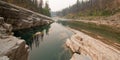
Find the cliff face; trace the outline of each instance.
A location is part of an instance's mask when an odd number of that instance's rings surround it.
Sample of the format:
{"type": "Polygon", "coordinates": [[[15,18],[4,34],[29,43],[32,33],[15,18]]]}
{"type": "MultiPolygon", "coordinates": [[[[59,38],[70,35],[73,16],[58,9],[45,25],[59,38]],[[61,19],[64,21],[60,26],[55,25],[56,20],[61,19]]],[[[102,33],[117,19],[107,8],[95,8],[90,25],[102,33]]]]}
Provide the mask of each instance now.
{"type": "Polygon", "coordinates": [[[5,58],[5,55],[8,60],[28,60],[28,55],[29,51],[28,47],[25,42],[25,41],[12,36],[7,36],[6,38],[2,39],[0,37],[0,52],[1,50],[0,54],[0,58],[4,58],[3,60],[5,60],[4,56],[5,58]]]}
{"type": "Polygon", "coordinates": [[[71,37],[71,38],[66,41],[67,46],[71,48],[71,49],[74,53],[72,58],[70,59],[73,60],[80,60],[78,59],[86,60],[87,57],[87,60],[120,60],[119,56],[120,58],[120,51],[114,47],[113,47],[102,42],[87,35],[81,32],[74,30],[73,30],[76,34],[71,37]],[[86,58],[83,57],[86,56],[86,58]]]}
{"type": "Polygon", "coordinates": [[[13,36],[12,35],[12,26],[10,24],[4,23],[4,18],[0,17],[0,60],[28,60],[28,57],[29,49],[24,40],[19,39],[13,36]]]}
{"type": "Polygon", "coordinates": [[[15,30],[29,28],[36,26],[39,26],[52,23],[53,22],[52,19],[46,16],[39,14],[23,8],[16,6],[15,5],[0,1],[0,60],[28,60],[28,57],[29,49],[24,40],[14,37],[12,31],[15,30]]]}
{"type": "Polygon", "coordinates": [[[21,29],[35,27],[33,26],[38,26],[48,24],[52,22],[53,22],[51,18],[48,17],[34,12],[20,7],[16,6],[12,4],[7,3],[2,1],[0,1],[0,16],[5,18],[4,22],[5,22],[12,25],[13,26],[13,30],[21,29]]]}

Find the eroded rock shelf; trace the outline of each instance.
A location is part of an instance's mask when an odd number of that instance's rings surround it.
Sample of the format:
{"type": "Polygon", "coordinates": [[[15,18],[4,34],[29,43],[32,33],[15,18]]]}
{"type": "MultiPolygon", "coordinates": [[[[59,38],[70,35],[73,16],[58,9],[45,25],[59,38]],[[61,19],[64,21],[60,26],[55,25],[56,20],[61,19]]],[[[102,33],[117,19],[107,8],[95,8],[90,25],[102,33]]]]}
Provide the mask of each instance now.
{"type": "Polygon", "coordinates": [[[23,40],[12,35],[15,34],[11,31],[16,30],[22,29],[29,28],[33,27],[38,26],[49,24],[53,22],[51,18],[48,17],[34,12],[20,7],[16,6],[12,4],[7,3],[2,1],[0,1],[0,60],[28,60],[29,50],[28,44],[27,46],[25,40],[23,40]]]}
{"type": "Polygon", "coordinates": [[[24,40],[17,38],[11,35],[13,34],[12,31],[12,26],[9,24],[3,22],[4,20],[4,18],[0,17],[0,23],[1,21],[0,26],[0,60],[28,60],[29,47],[27,46],[24,40]]]}
{"type": "Polygon", "coordinates": [[[86,60],[85,58],[81,58],[81,55],[88,57],[88,59],[87,60],[120,60],[119,56],[120,58],[120,51],[115,48],[104,43],[97,39],[91,37],[81,32],[74,30],[73,30],[76,34],[71,37],[72,38],[67,39],[66,44],[74,53],[72,58],[70,59],[73,60],[80,60],[78,59],[86,60]]]}
{"type": "Polygon", "coordinates": [[[43,15],[32,11],[30,10],[24,9],[26,8],[19,7],[15,5],[1,1],[0,2],[0,17],[3,17],[5,19],[4,22],[11,24],[13,28],[13,30],[17,30],[22,29],[29,28],[37,26],[45,25],[53,22],[53,20],[49,17],[43,15]]]}

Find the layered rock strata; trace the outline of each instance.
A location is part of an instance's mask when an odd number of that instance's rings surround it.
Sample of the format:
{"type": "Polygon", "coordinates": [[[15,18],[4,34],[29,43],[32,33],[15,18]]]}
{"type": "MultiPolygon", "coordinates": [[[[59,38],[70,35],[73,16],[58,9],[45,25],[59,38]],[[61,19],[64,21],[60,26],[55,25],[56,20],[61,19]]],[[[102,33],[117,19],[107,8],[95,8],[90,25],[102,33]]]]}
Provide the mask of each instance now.
{"type": "Polygon", "coordinates": [[[5,18],[5,22],[12,25],[13,26],[13,30],[15,30],[29,28],[33,27],[38,26],[49,24],[53,22],[51,18],[40,14],[26,9],[16,6],[12,4],[1,1],[0,2],[0,16],[5,18]]]}
{"type": "Polygon", "coordinates": [[[24,40],[20,39],[16,37],[14,37],[12,32],[13,30],[17,30],[22,29],[29,28],[33,27],[38,26],[49,24],[53,22],[51,18],[40,14],[26,9],[16,6],[12,4],[1,1],[0,2],[0,60],[28,60],[29,49],[24,40]]]}
{"type": "Polygon", "coordinates": [[[77,34],[73,35],[70,39],[67,39],[66,44],[74,53],[72,58],[70,59],[73,60],[80,60],[81,56],[82,55],[86,56],[90,59],[87,60],[120,60],[120,51],[113,47],[102,42],[101,41],[91,37],[81,32],[74,30],[73,31],[77,34]]]}
{"type": "Polygon", "coordinates": [[[7,36],[3,38],[0,38],[0,60],[28,60],[28,56],[29,50],[27,45],[26,45],[25,41],[12,36],[7,36]]]}
{"type": "Polygon", "coordinates": [[[19,39],[11,35],[13,34],[12,31],[12,26],[11,25],[4,22],[4,18],[2,17],[0,17],[0,60],[28,60],[29,49],[25,42],[25,40],[19,39]]]}

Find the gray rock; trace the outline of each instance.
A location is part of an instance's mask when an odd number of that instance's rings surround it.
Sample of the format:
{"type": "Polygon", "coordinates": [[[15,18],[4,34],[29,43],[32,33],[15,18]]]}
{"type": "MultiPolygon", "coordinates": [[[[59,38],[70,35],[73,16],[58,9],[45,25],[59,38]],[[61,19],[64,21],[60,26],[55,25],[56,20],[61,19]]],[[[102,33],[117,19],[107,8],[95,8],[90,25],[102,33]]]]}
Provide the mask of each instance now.
{"type": "MultiPolygon", "coordinates": [[[[90,56],[92,59],[93,60],[120,60],[119,56],[120,58],[120,51],[114,47],[110,45],[106,44],[103,42],[99,40],[89,36],[79,31],[77,31],[72,29],[70,29],[76,33],[77,34],[73,35],[70,39],[67,39],[66,44],[74,53],[78,52],[77,53],[79,52],[79,53],[90,56]],[[82,37],[82,41],[81,39],[82,37]]],[[[74,54],[72,58],[70,59],[73,60],[77,60],[81,59],[81,56],[79,54],[74,54]]]]}
{"type": "Polygon", "coordinates": [[[13,36],[11,36],[12,30],[16,30],[21,29],[29,28],[37,26],[45,25],[46,24],[51,24],[48,22],[53,20],[51,18],[40,14],[26,9],[16,6],[12,4],[7,3],[0,0],[0,16],[1,16],[0,19],[0,60],[2,59],[7,60],[28,60],[29,49],[28,45],[27,47],[25,41],[17,38],[13,36]],[[2,18],[3,17],[4,17],[4,19],[2,18]],[[43,21],[46,20],[48,21],[43,21]],[[7,57],[4,57],[5,56],[7,57]],[[8,58],[10,59],[7,59],[8,58]]]}
{"type": "Polygon", "coordinates": [[[28,45],[27,47],[25,41],[12,36],[8,36],[10,37],[5,39],[0,39],[0,57],[6,56],[11,60],[28,60],[28,56],[29,50],[28,45]]]}
{"type": "Polygon", "coordinates": [[[9,35],[13,34],[12,33],[12,26],[10,24],[5,23],[2,25],[4,26],[2,27],[6,29],[6,33],[9,35]]]}
{"type": "Polygon", "coordinates": [[[8,60],[10,59],[6,56],[2,56],[4,57],[0,57],[0,60],[8,60]]]}
{"type": "Polygon", "coordinates": [[[51,24],[48,22],[53,20],[51,18],[40,14],[26,9],[16,6],[12,4],[10,4],[0,1],[0,7],[1,5],[0,10],[0,16],[4,17],[5,18],[4,22],[5,20],[5,23],[11,24],[13,26],[13,30],[15,30],[29,28],[33,27],[38,26],[49,24],[51,24]],[[48,21],[43,21],[46,20],[48,21]]]}
{"type": "Polygon", "coordinates": [[[93,60],[88,56],[84,55],[80,54],[82,55],[76,53],[75,52],[70,60],[93,60]]]}
{"type": "Polygon", "coordinates": [[[0,17],[0,24],[1,26],[4,22],[4,18],[2,17],[0,17]]]}

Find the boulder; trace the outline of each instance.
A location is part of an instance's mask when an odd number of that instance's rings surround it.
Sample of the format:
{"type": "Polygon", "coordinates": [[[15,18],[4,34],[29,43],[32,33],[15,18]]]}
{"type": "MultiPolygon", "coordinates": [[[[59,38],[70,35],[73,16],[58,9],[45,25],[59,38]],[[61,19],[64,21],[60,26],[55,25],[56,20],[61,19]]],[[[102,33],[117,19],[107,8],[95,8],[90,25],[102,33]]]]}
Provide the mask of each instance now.
{"type": "Polygon", "coordinates": [[[25,41],[12,36],[8,36],[10,37],[5,39],[0,39],[0,49],[1,47],[0,52],[0,57],[5,58],[2,56],[5,56],[9,58],[9,60],[28,60],[28,56],[29,50],[28,45],[27,47],[25,41]]]}

